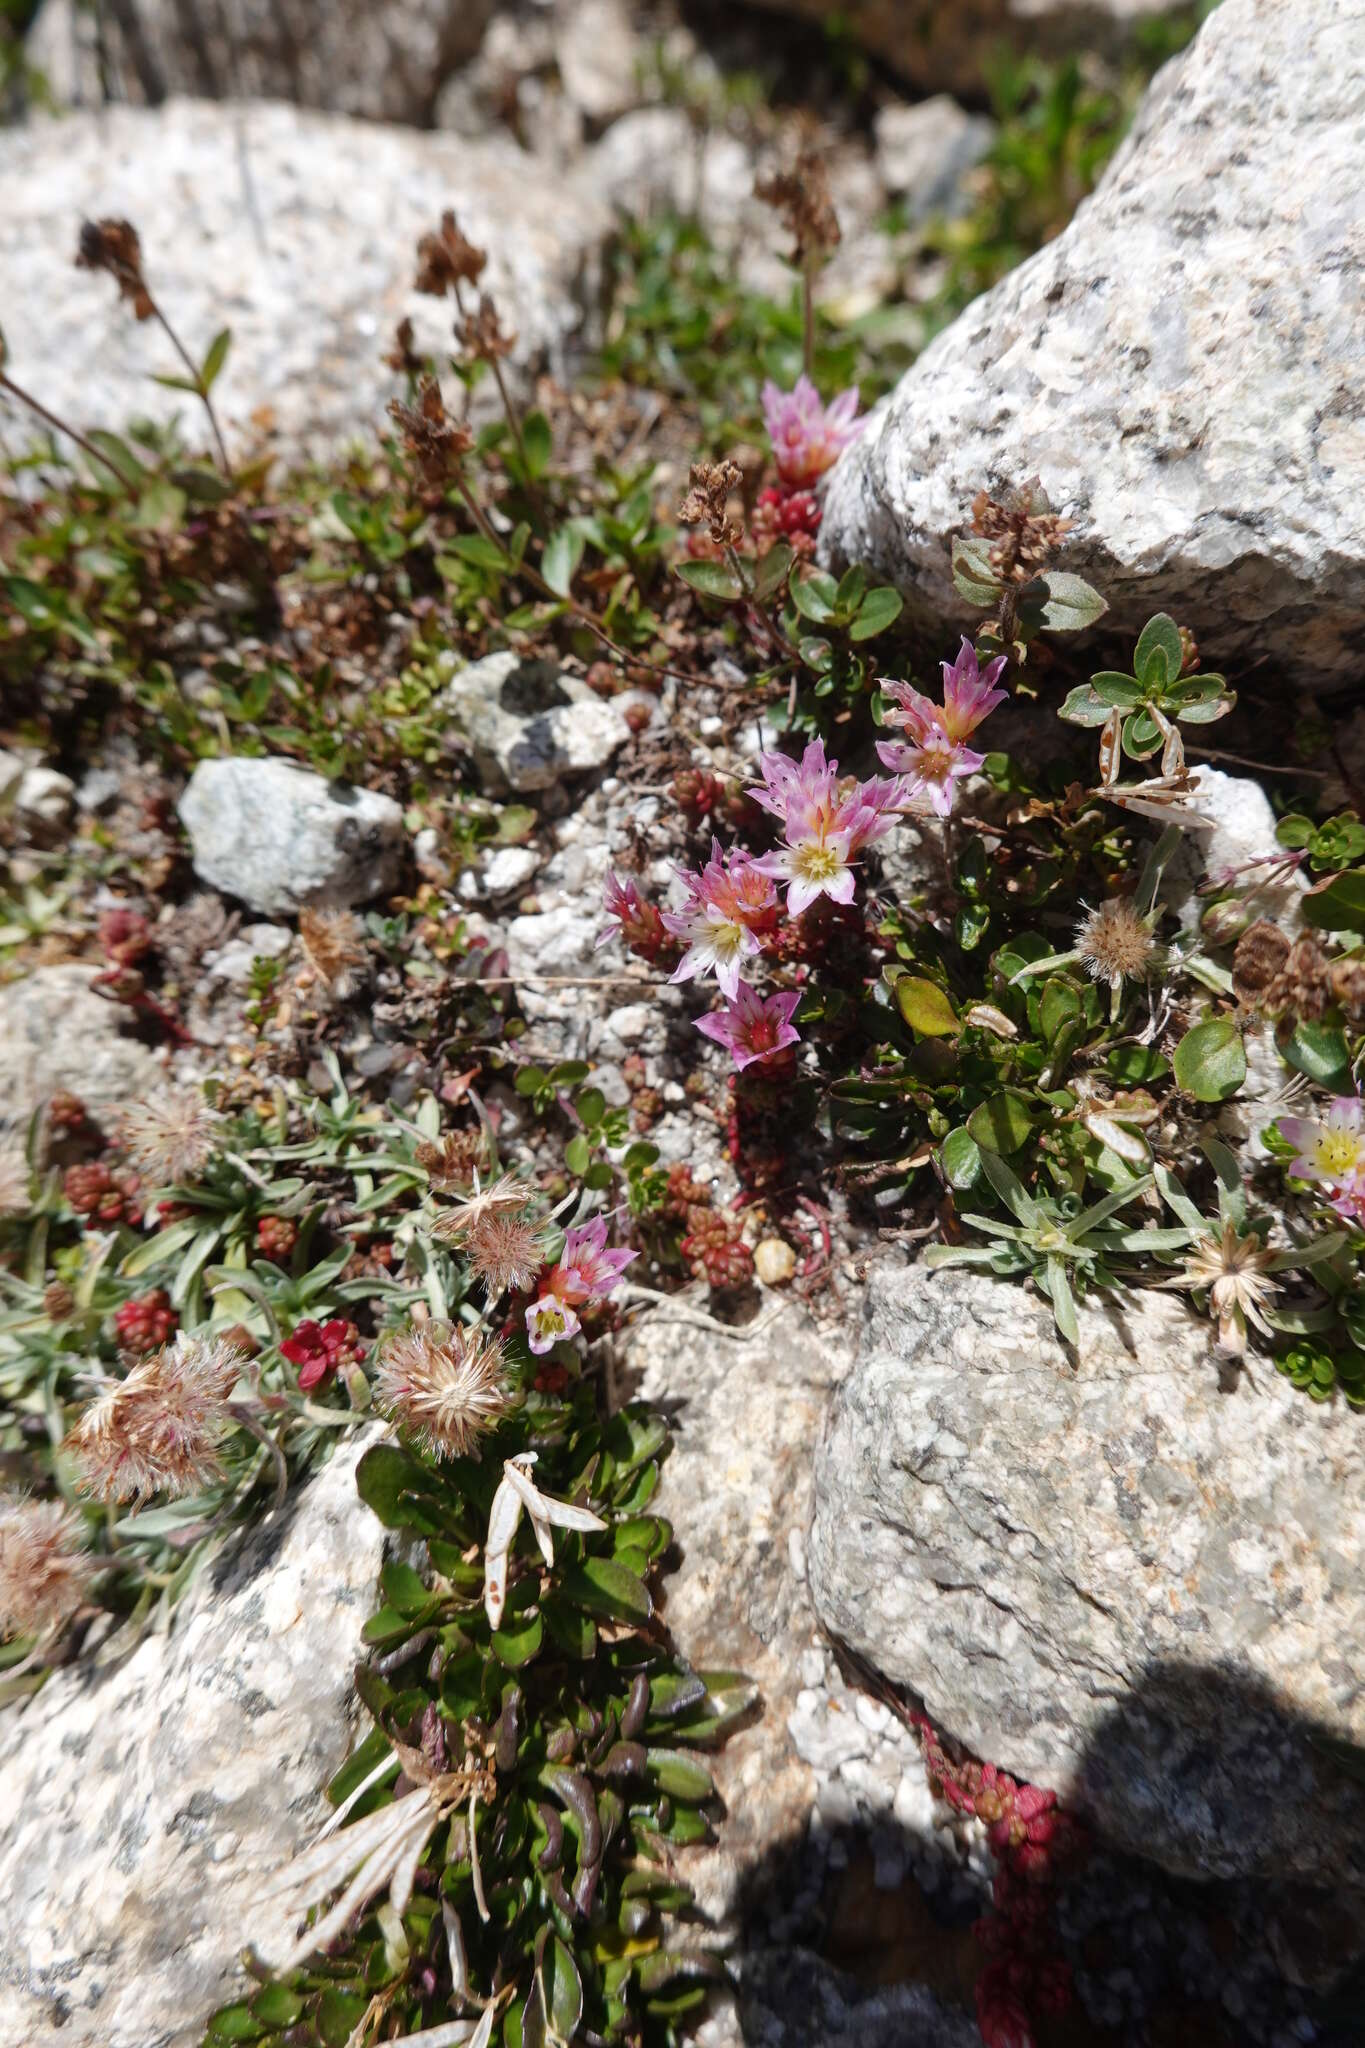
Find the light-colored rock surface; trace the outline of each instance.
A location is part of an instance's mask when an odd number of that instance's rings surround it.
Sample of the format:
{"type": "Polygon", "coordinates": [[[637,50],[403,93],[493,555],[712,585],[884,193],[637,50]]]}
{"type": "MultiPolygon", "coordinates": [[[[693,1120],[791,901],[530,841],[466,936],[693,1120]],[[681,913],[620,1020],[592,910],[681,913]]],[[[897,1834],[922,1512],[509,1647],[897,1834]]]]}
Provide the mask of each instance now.
{"type": "Polygon", "coordinates": [[[189,348],[202,353],[220,327],[231,326],[234,345],[213,397],[236,453],[268,440],[288,458],[322,455],[384,429],[384,406],[402,385],[384,363],[398,320],[412,317],[418,350],[442,358],[452,349],[450,304],[413,293],[416,240],[453,207],[470,237],[490,252],[485,279],[518,337],[513,368],[559,364],[582,323],[582,284],[608,220],[607,209],[578,186],[561,185],[549,210],[528,158],[511,141],[425,134],[270,104],[235,106],[180,99],[155,111],[121,108],[0,130],[0,292],[12,376],[75,425],[123,428],[131,417],[181,415],[193,445],[203,438],[192,400],[151,383],[151,374],[175,367],[153,327],[138,326],[108,277],[73,269],[81,217],[123,214],[139,227],[148,277],[189,348]]]}
{"type": "Polygon", "coordinates": [[[327,1810],[320,1791],[347,1751],[352,1710],[351,1675],[381,1562],[383,1530],[355,1495],[353,1445],[300,1494],[279,1529],[264,1528],[206,1574],[177,1612],[170,1635],[147,1634],[129,1652],[56,1674],[32,1705],[0,1715],[0,1765],[5,1791],[0,1850],[0,2048],[196,2048],[208,2011],[235,1991],[239,1950],[277,1930],[278,1908],[261,1900],[263,1884],[314,1831],[327,1810]]]}
{"type": "Polygon", "coordinates": [[[631,7],[623,0],[574,0],[574,4],[560,11],[556,24],[555,55],[562,85],[569,98],[589,122],[603,125],[627,111],[637,102],[640,90],[638,71],[645,47],[633,33],[631,7]]]}
{"type": "Polygon", "coordinates": [[[989,85],[992,64],[1003,48],[1018,55],[1069,56],[1084,51],[1119,54],[1138,25],[1168,10],[1168,0],[756,0],[756,4],[780,13],[837,24],[919,89],[980,93],[989,85]]]}
{"type": "Polygon", "coordinates": [[[1056,508],[1074,519],[1066,560],[1107,595],[1116,632],[1132,634],[1161,608],[1195,628],[1206,663],[1230,672],[1262,654],[1310,689],[1358,684],[1365,641],[1365,286],[1365,228],[1355,196],[1365,179],[1365,18],[1358,0],[1223,0],[1188,53],[1162,70],[1102,185],[1063,234],[972,306],[925,352],[833,475],[822,535],[832,560],[857,559],[903,586],[915,607],[941,624],[973,618],[952,590],[949,550],[979,488],[1040,476],[1056,508]]]}
{"type": "Polygon", "coordinates": [[[82,963],[40,967],[25,978],[0,986],[0,1118],[11,1127],[24,1128],[32,1114],[56,1092],[75,1092],[92,1107],[141,1097],[164,1084],[164,1069],[152,1052],[123,1028],[132,1018],[127,1008],[100,995],[91,985],[98,970],[82,963]]]}
{"type": "Polygon", "coordinates": [[[132,0],[97,17],[66,0],[45,0],[27,42],[27,53],[63,106],[99,106],[107,100],[154,104],[168,95],[197,94],[210,99],[279,99],[324,110],[426,126],[445,80],[478,50],[494,0],[216,0],[212,8],[177,6],[176,0],[132,0]]]}
{"type": "Polygon", "coordinates": [[[876,166],[888,193],[903,198],[909,218],[918,222],[940,213],[954,214],[965,209],[966,197],[963,181],[989,150],[996,134],[995,123],[986,116],[969,114],[948,94],[940,94],[916,103],[893,102],[879,110],[875,120],[876,166]]]}
{"type": "Polygon", "coordinates": [[[546,660],[525,661],[512,651],[488,655],[458,673],[443,692],[442,704],[473,755],[485,788],[494,794],[543,792],[564,777],[604,767],[630,734],[622,713],[613,703],[601,699],[579,679],[546,660]]]}
{"type": "Polygon", "coordinates": [[[1193,826],[1184,836],[1164,876],[1162,898],[1180,911],[1183,924],[1196,929],[1204,902],[1196,892],[1201,884],[1235,876],[1240,889],[1258,883],[1257,894],[1249,907],[1256,915],[1272,919],[1291,932],[1301,924],[1300,900],[1309,882],[1300,870],[1277,868],[1286,851],[1276,841],[1277,820],[1263,785],[1251,778],[1234,776],[1200,763],[1192,771],[1198,790],[1193,806],[1209,824],[1193,826]]]}
{"type": "Polygon", "coordinates": [[[1207,1351],[1206,1327],[1177,1299],[1147,1291],[1112,1308],[1083,1308],[1079,1367],[1069,1361],[1038,1296],[984,1275],[885,1266],[869,1278],[858,1362],[840,1390],[818,1459],[809,1575],[826,1624],[891,1678],[921,1696],[934,1720],[978,1755],[1055,1789],[1119,1845],[1200,1879],[1248,1873],[1365,1882],[1365,1792],[1308,1744],[1311,1728],[1357,1744],[1365,1737],[1364,1440],[1355,1415],[1310,1404],[1265,1364],[1227,1392],[1207,1351]]]}
{"type": "Polygon", "coordinates": [[[665,1583],[664,1620],[695,1666],[744,1670],[761,1688],[761,1712],[744,1724],[710,1760],[727,1815],[714,1846],[689,1852],[682,1866],[713,1932],[738,1973],[740,2014],[721,2012],[701,2039],[705,2048],[737,2048],[740,2041],[784,2048],[812,2042],[968,2044],[974,2036],[963,2014],[943,2011],[930,1993],[910,1987],[869,1999],[814,1957],[773,1944],[762,1912],[768,1891],[780,1892],[786,1914],[817,1907],[823,1885],[844,1856],[839,1834],[856,1829],[873,1847],[877,1886],[891,1890],[912,1872],[926,1891],[973,1892],[965,1847],[930,1792],[917,1738],[885,1704],[847,1682],[823,1638],[805,1581],[805,1533],[812,1501],[811,1450],[833,1387],[844,1365],[798,1300],[766,1293],[750,1331],[724,1336],[686,1320],[707,1297],[695,1293],[650,1313],[622,1340],[619,1380],[670,1415],[674,1439],[655,1504],[673,1525],[682,1562],[665,1583]],[[811,2005],[823,2012],[828,2031],[809,2031],[811,2005]],[[806,1989],[792,1995],[793,1967],[806,1989]]]}
{"type": "Polygon", "coordinates": [[[68,776],[44,763],[29,761],[15,753],[0,750],[0,815],[13,810],[21,828],[47,835],[59,830],[70,818],[75,800],[75,785],[68,776]]]}
{"type": "Polygon", "coordinates": [[[306,904],[344,906],[367,902],[397,886],[404,844],[403,813],[393,798],[327,780],[311,771],[279,759],[235,757],[200,762],[179,802],[179,815],[190,840],[195,871],[200,879],[265,915],[287,914],[306,904]]]}

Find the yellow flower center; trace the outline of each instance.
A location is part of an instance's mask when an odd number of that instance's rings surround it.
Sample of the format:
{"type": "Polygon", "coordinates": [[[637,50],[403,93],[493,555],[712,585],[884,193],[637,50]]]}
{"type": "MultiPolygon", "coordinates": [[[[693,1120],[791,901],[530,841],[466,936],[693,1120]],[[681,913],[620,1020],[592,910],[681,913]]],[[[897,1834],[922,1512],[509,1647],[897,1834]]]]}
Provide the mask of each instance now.
{"type": "Polygon", "coordinates": [[[1361,1134],[1353,1131],[1326,1129],[1318,1138],[1315,1145],[1316,1163],[1325,1176],[1333,1179],[1342,1178],[1351,1173],[1361,1163],[1363,1147],[1361,1134]]]}

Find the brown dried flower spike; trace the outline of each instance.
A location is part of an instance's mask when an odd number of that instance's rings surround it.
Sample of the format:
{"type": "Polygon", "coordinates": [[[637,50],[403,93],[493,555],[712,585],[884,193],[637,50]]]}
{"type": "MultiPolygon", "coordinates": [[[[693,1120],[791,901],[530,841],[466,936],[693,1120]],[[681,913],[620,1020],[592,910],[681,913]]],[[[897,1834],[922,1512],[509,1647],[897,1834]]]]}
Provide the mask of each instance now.
{"type": "Polygon", "coordinates": [[[1003,582],[1028,583],[1059,546],[1072,521],[1051,511],[1039,479],[1035,477],[994,499],[984,488],[978,492],[972,507],[974,531],[993,542],[990,557],[991,565],[1003,582]]]}
{"type": "Polygon", "coordinates": [[[418,242],[418,270],[415,282],[416,290],[426,295],[441,297],[449,291],[458,295],[458,288],[462,282],[476,283],[486,266],[487,255],[464,236],[452,211],[443,212],[440,230],[423,235],[418,242]]]}
{"type": "Polygon", "coordinates": [[[446,412],[438,383],[433,377],[424,377],[419,384],[417,406],[413,407],[400,400],[391,401],[388,410],[400,429],[406,449],[416,465],[424,483],[432,488],[441,488],[457,476],[461,459],[472,445],[472,433],[462,423],[451,420],[446,412]]]}
{"type": "Polygon", "coordinates": [[[831,196],[824,157],[812,143],[804,142],[792,168],[760,176],[755,185],[755,196],[778,212],[795,241],[790,261],[805,270],[825,260],[842,240],[840,226],[831,196]]]}
{"type": "Polygon", "coordinates": [[[688,493],[679,508],[678,517],[683,524],[693,525],[707,524],[712,542],[718,547],[734,547],[743,536],[743,525],[729,517],[728,504],[731,496],[743,483],[743,473],[735,462],[728,459],[718,463],[704,462],[691,464],[688,493]]]}
{"type": "Polygon", "coordinates": [[[456,333],[463,349],[472,358],[492,364],[509,355],[515,345],[516,337],[502,329],[495,301],[486,293],[480,295],[476,312],[457,321],[456,333]]]}
{"type": "Polygon", "coordinates": [[[368,956],[363,925],[354,913],[343,908],[305,907],[299,913],[299,936],[310,967],[331,994],[341,997],[353,992],[368,956]]]}
{"type": "Polygon", "coordinates": [[[139,322],[154,318],[156,308],[143,274],[140,239],[135,228],[127,220],[108,218],[97,221],[84,221],[81,228],[76,263],[77,267],[106,272],[115,279],[121,297],[129,301],[139,322]]]}

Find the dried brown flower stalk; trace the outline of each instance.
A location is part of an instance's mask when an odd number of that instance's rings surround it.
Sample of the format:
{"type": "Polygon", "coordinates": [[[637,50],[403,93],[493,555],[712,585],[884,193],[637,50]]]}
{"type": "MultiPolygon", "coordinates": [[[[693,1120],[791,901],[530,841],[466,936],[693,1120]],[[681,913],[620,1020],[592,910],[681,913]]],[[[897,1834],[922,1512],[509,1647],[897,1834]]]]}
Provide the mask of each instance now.
{"type": "Polygon", "coordinates": [[[474,437],[467,426],[448,417],[437,380],[426,375],[419,382],[416,407],[399,400],[391,401],[388,410],[400,429],[406,450],[416,465],[425,485],[438,490],[459,479],[461,461],[472,445],[474,437]]]}
{"type": "Polygon", "coordinates": [[[1331,1005],[1340,1005],[1353,1027],[1365,1022],[1365,954],[1351,953],[1333,959],[1309,932],[1292,940],[1271,921],[1263,919],[1250,926],[1238,942],[1233,959],[1233,990],[1242,1006],[1273,1016],[1286,1015],[1312,1022],[1320,1019],[1331,1005]]]}
{"type": "Polygon", "coordinates": [[[176,1498],[198,1490],[222,1476],[218,1448],[232,1417],[229,1397],[246,1364],[243,1354],[231,1343],[182,1335],[135,1365],[123,1380],[113,1384],[89,1406],[64,1443],[81,1468],[83,1489],[102,1500],[119,1502],[164,1493],[176,1498]]]}
{"type": "Polygon", "coordinates": [[[470,357],[493,365],[510,354],[515,345],[516,336],[503,330],[495,302],[487,293],[480,295],[476,310],[471,314],[465,314],[456,322],[456,332],[462,347],[470,357]]]}
{"type": "Polygon", "coordinates": [[[682,523],[690,525],[706,524],[713,543],[720,548],[733,548],[743,536],[743,525],[729,516],[728,505],[731,495],[741,487],[744,473],[732,459],[714,463],[706,461],[690,465],[689,489],[679,508],[678,517],[682,523]]]}
{"type": "Polygon", "coordinates": [[[376,1380],[377,1404],[430,1455],[438,1458],[466,1456],[476,1452],[480,1437],[497,1424],[512,1402],[501,1344],[481,1333],[450,1325],[426,1324],[414,1326],[390,1339],[380,1355],[376,1380]]]}
{"type": "Polygon", "coordinates": [[[458,288],[463,282],[476,283],[487,263],[487,253],[468,241],[459,226],[454,211],[447,210],[443,214],[439,230],[422,235],[418,243],[418,270],[414,285],[417,291],[426,295],[441,297],[450,292],[458,294],[458,288]]]}
{"type": "Polygon", "coordinates": [[[1026,584],[1058,549],[1072,522],[1052,512],[1037,476],[995,498],[984,488],[978,492],[972,506],[973,530],[994,543],[990,552],[990,564],[1004,583],[1026,584]]]}
{"type": "Polygon", "coordinates": [[[841,242],[841,230],[829,187],[827,168],[821,151],[808,139],[802,143],[792,168],[760,175],[755,184],[755,196],[775,210],[793,237],[792,264],[805,270],[825,260],[841,242]]]}
{"type": "Polygon", "coordinates": [[[438,1141],[422,1140],[415,1148],[416,1163],[425,1171],[433,1188],[448,1192],[466,1186],[477,1174],[486,1157],[487,1139],[482,1129],[444,1133],[438,1141]]]}
{"type": "Polygon", "coordinates": [[[11,1497],[0,1501],[0,1638],[40,1636],[64,1624],[80,1606],[99,1565],[84,1547],[82,1517],[63,1502],[11,1497]]]}

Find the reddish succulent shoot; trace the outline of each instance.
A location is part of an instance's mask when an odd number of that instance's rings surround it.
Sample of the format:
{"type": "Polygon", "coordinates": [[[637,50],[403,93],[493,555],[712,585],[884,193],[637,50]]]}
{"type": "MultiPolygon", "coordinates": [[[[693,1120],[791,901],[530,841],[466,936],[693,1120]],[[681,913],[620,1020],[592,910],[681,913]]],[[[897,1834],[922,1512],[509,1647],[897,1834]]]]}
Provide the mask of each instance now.
{"type": "Polygon", "coordinates": [[[297,1368],[298,1385],[301,1392],[310,1393],[332,1376],[337,1370],[362,1358],[366,1349],[354,1324],[345,1319],[333,1318],[320,1325],[314,1320],[300,1321],[292,1335],[280,1347],[281,1355],[297,1368]]]}

